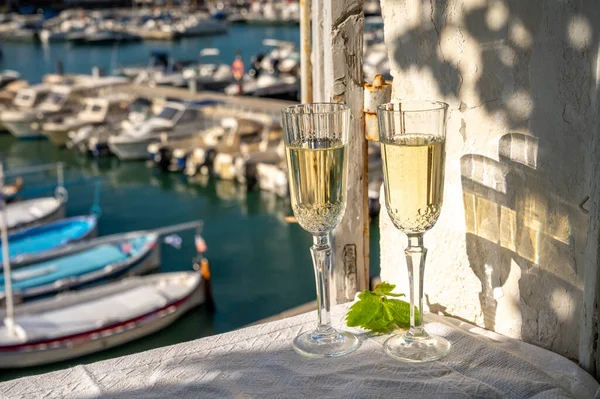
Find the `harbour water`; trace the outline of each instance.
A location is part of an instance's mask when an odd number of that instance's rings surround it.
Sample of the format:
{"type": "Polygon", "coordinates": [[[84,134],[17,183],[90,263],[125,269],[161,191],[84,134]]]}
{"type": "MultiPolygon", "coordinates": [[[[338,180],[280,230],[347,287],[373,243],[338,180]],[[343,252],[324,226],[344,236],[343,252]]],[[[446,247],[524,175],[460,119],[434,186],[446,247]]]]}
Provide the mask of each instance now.
{"type": "Polygon", "coordinates": [[[299,30],[297,26],[270,26],[230,25],[229,34],[216,36],[185,38],[175,41],[148,41],[109,45],[81,46],[73,45],[67,42],[60,42],[47,44],[8,42],[2,43],[3,59],[0,63],[0,69],[12,69],[18,71],[23,78],[31,82],[39,82],[44,74],[56,72],[56,61],[62,61],[66,73],[90,73],[93,67],[99,67],[108,73],[118,66],[146,64],[152,51],[165,51],[175,58],[193,60],[198,59],[199,52],[205,48],[217,48],[220,52],[219,60],[229,64],[233,61],[237,50],[241,50],[243,59],[247,67],[252,56],[264,51],[263,40],[269,38],[299,43],[299,30]]]}
{"type": "MultiPolygon", "coordinates": [[[[68,216],[88,213],[94,200],[94,180],[100,180],[100,205],[103,213],[99,223],[99,233],[103,235],[141,229],[150,229],[198,219],[205,220],[204,237],[208,246],[207,256],[212,266],[212,280],[216,312],[210,315],[203,307],[192,311],[168,328],[148,337],[120,347],[83,358],[39,368],[0,372],[0,380],[4,380],[137,352],[232,330],[315,299],[314,277],[308,249],[311,244],[310,236],[297,225],[284,222],[284,216],[291,214],[289,201],[277,198],[274,194],[257,190],[248,192],[236,183],[212,179],[191,181],[181,174],[162,174],[140,162],[119,162],[116,158],[95,160],[78,156],[72,151],[58,149],[48,141],[17,141],[9,134],[1,134],[0,139],[0,152],[8,169],[24,166],[62,161],[66,164],[69,199],[67,211],[68,216]]],[[[203,47],[220,48],[222,62],[231,62],[237,48],[241,48],[246,62],[263,48],[262,41],[265,37],[298,42],[298,27],[262,27],[232,25],[228,35],[208,38],[185,39],[174,42],[144,42],[121,46],[73,47],[63,43],[52,44],[47,47],[31,44],[3,44],[4,58],[2,69],[15,69],[31,82],[39,82],[44,74],[54,72],[56,60],[61,60],[69,73],[89,73],[94,65],[109,71],[117,65],[145,64],[152,50],[164,50],[178,58],[194,58],[203,47]]],[[[180,250],[162,243],[162,271],[190,270],[194,253],[193,232],[179,233],[183,241],[180,250]]],[[[374,220],[371,242],[371,275],[378,275],[377,224],[374,220]]],[[[48,177],[46,183],[51,183],[55,177],[48,177]]]]}

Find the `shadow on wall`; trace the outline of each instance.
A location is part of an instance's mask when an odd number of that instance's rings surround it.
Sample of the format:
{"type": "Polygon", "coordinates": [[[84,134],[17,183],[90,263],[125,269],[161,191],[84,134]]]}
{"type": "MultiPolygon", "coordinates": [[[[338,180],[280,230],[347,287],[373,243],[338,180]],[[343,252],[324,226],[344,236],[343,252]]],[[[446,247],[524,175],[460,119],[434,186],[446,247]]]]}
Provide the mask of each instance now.
{"type": "MultiPolygon", "coordinates": [[[[461,170],[466,231],[466,248],[471,268],[481,283],[480,303],[483,311],[485,328],[495,329],[496,320],[518,319],[514,326],[520,331],[513,331],[527,341],[551,348],[555,339],[560,336],[561,324],[576,322],[581,313],[582,293],[580,285],[573,284],[582,281],[576,267],[573,238],[574,229],[579,234],[585,234],[585,216],[579,209],[555,194],[551,184],[543,172],[536,170],[537,161],[538,139],[529,135],[511,133],[501,137],[499,145],[499,161],[479,155],[468,154],[461,157],[461,170]]],[[[571,333],[577,334],[576,326],[571,333]]]]}
{"type": "Polygon", "coordinates": [[[583,277],[583,253],[586,243],[587,217],[578,207],[588,192],[590,174],[587,148],[594,130],[591,107],[596,96],[592,66],[593,54],[599,43],[599,29],[593,26],[600,14],[600,6],[594,2],[530,1],[513,0],[476,2],[467,0],[445,1],[438,0],[406,1],[406,7],[401,8],[388,0],[388,8],[393,8],[400,19],[410,14],[422,16],[419,23],[386,29],[387,43],[393,43],[390,54],[393,64],[402,71],[404,81],[395,85],[408,92],[439,93],[451,104],[450,118],[459,119],[461,145],[451,147],[463,149],[460,160],[468,260],[482,287],[479,297],[486,328],[495,329],[498,320],[514,319],[511,324],[515,335],[573,358],[577,356],[578,329],[581,316],[583,277]],[[415,82],[405,81],[415,72],[420,76],[415,82]]]}

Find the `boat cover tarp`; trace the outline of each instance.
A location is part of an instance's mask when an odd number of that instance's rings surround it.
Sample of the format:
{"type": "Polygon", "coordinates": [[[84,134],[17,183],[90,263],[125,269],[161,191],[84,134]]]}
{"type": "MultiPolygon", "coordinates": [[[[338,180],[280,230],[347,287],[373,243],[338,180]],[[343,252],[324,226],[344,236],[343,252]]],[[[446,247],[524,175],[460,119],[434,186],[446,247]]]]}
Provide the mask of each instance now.
{"type": "MultiPolygon", "coordinates": [[[[23,226],[45,217],[55,212],[62,204],[61,200],[53,197],[45,197],[12,203],[7,205],[8,230],[19,226],[23,226]]],[[[2,222],[0,220],[0,227],[2,222]]]]}
{"type": "MultiPolygon", "coordinates": [[[[125,322],[159,309],[175,300],[183,298],[191,293],[201,281],[198,273],[170,273],[153,276],[141,277],[71,293],[62,298],[56,297],[18,306],[15,310],[15,322],[27,337],[21,337],[11,334],[4,324],[0,324],[0,346],[13,345],[57,338],[92,331],[108,325],[125,322]]],[[[4,313],[0,311],[0,319],[4,313]]]]}

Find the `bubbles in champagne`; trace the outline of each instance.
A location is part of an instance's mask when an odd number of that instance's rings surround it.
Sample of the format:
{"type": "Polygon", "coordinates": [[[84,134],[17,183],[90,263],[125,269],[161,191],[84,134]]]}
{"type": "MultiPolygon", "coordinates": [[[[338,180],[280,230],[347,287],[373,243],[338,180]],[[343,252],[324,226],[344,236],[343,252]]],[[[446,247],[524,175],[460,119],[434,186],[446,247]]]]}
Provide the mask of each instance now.
{"type": "Polygon", "coordinates": [[[391,142],[382,143],[382,156],[384,163],[384,170],[386,203],[389,215],[396,227],[407,234],[420,234],[430,229],[436,222],[440,214],[443,196],[444,160],[444,139],[430,135],[416,134],[408,134],[395,137],[391,142]]]}
{"type": "Polygon", "coordinates": [[[305,230],[314,234],[328,232],[334,229],[340,222],[345,210],[346,175],[345,170],[345,147],[339,143],[325,139],[313,140],[315,139],[294,143],[287,148],[287,156],[292,208],[299,223],[305,230]]]}
{"type": "Polygon", "coordinates": [[[296,218],[303,229],[309,232],[314,233],[328,232],[332,230],[341,222],[345,209],[345,203],[341,201],[338,201],[333,203],[308,205],[302,204],[293,206],[293,211],[296,218]]]}

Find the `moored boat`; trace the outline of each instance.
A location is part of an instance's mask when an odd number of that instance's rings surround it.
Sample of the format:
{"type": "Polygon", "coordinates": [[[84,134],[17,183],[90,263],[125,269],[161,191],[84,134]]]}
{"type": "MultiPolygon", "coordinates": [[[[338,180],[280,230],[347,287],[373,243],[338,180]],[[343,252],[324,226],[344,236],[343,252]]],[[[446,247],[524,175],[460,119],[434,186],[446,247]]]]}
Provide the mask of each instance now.
{"type": "Polygon", "coordinates": [[[122,160],[136,160],[148,158],[147,148],[149,144],[161,141],[161,136],[171,138],[179,138],[190,137],[213,122],[205,117],[202,108],[216,105],[220,102],[207,100],[196,103],[184,103],[168,102],[158,116],[152,117],[146,121],[109,138],[108,143],[110,150],[122,160]]]}
{"type": "Polygon", "coordinates": [[[41,133],[36,131],[31,128],[31,121],[24,116],[28,114],[45,99],[53,87],[48,84],[39,84],[32,86],[23,88],[18,91],[13,101],[12,106],[0,113],[0,120],[5,128],[17,138],[34,138],[41,137],[41,133]]]}
{"type": "Polygon", "coordinates": [[[150,158],[155,165],[165,171],[183,171],[186,167],[187,158],[195,149],[207,146],[216,146],[219,141],[225,133],[225,129],[221,126],[213,126],[190,137],[186,138],[167,140],[163,142],[150,144],[147,149],[150,158]]]}
{"type": "MultiPolygon", "coordinates": [[[[158,234],[149,232],[140,231],[109,236],[74,244],[61,251],[57,251],[57,256],[23,267],[11,273],[13,297],[18,302],[45,295],[49,295],[105,280],[113,279],[126,275],[135,275],[147,273],[159,267],[160,261],[160,246],[158,242],[158,234]]],[[[0,275],[0,301],[5,293],[5,277],[0,275]]]]}
{"type": "Polygon", "coordinates": [[[260,97],[287,100],[297,100],[299,91],[299,82],[296,76],[290,75],[260,74],[257,78],[245,76],[241,84],[233,83],[225,88],[225,93],[229,95],[240,95],[260,97]]]}
{"type": "Polygon", "coordinates": [[[69,137],[69,133],[77,130],[86,125],[96,125],[120,121],[126,118],[129,113],[127,106],[130,101],[130,97],[125,94],[113,94],[101,97],[83,99],[84,107],[78,114],[51,119],[42,124],[41,128],[44,135],[48,137],[51,142],[60,147],[65,146],[69,137]]]}
{"type": "MultiPolygon", "coordinates": [[[[203,303],[207,298],[204,291],[205,281],[198,272],[175,272],[142,277],[133,277],[117,282],[80,291],[66,293],[54,298],[44,299],[17,306],[14,318],[0,326],[0,369],[36,366],[74,358],[100,351],[126,343],[150,334],[167,326],[189,310],[203,303]]],[[[0,320],[6,316],[6,312],[0,310],[0,320]]]]}
{"type": "Polygon", "coordinates": [[[41,122],[51,118],[64,117],[78,111],[81,107],[81,100],[86,97],[92,96],[98,94],[101,90],[127,83],[128,79],[115,77],[94,77],[80,76],[72,82],[56,85],[52,85],[50,94],[38,105],[34,108],[22,109],[15,111],[7,110],[2,113],[1,120],[9,131],[18,138],[28,138],[43,137],[41,130],[41,122]]]}
{"type": "MultiPolygon", "coordinates": [[[[30,199],[11,203],[7,205],[7,225],[9,232],[13,232],[17,230],[61,219],[65,217],[66,196],[60,196],[58,197],[46,197],[30,199]]],[[[0,226],[3,224],[0,219],[0,226]]]]}
{"type": "MultiPolygon", "coordinates": [[[[10,262],[14,265],[21,264],[29,264],[34,262],[47,255],[57,249],[71,243],[95,236],[97,225],[97,215],[93,215],[73,217],[42,225],[19,230],[9,235],[9,252],[10,262]]],[[[0,261],[4,258],[0,253],[0,261]]]]}
{"type": "MultiPolygon", "coordinates": [[[[75,130],[69,131],[66,144],[67,148],[72,149],[84,154],[89,153],[97,156],[104,153],[108,154],[110,152],[108,148],[108,139],[112,134],[116,134],[121,130],[141,123],[151,117],[152,102],[140,96],[128,104],[125,110],[120,110],[117,112],[110,112],[103,122],[86,124],[75,130]]],[[[107,98],[99,98],[96,100],[102,103],[107,103],[107,98]]]]}

